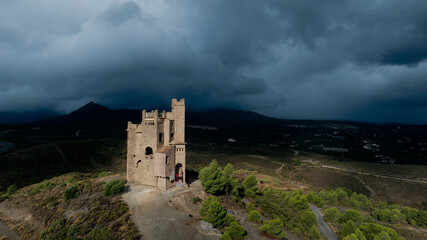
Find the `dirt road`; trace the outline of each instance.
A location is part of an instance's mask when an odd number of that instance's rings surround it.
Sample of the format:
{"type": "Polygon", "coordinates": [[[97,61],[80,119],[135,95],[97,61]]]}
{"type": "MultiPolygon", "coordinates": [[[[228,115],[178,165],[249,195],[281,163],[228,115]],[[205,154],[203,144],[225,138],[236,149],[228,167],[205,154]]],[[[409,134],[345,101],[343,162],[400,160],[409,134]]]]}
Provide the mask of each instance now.
{"type": "Polygon", "coordinates": [[[314,161],[310,159],[308,160],[301,160],[301,162],[305,162],[314,164],[314,165],[319,167],[333,169],[346,172],[353,173],[361,175],[373,176],[374,177],[391,179],[395,180],[399,180],[403,181],[420,183],[427,184],[427,180],[423,179],[412,179],[397,177],[387,176],[370,173],[358,171],[351,170],[339,167],[334,166],[326,165],[319,163],[319,161],[314,161]]]}
{"type": "Polygon", "coordinates": [[[130,186],[130,191],[124,194],[123,198],[129,205],[133,220],[143,239],[185,240],[190,239],[200,240],[205,239],[218,239],[218,236],[212,236],[199,232],[196,227],[198,223],[198,205],[192,203],[193,196],[205,197],[199,182],[197,181],[187,188],[173,188],[165,192],[140,186],[130,186]]]}
{"type": "Polygon", "coordinates": [[[315,206],[311,204],[309,204],[309,205],[311,209],[316,215],[318,219],[319,225],[320,230],[323,234],[328,240],[338,240],[339,238],[326,222],[323,217],[323,215],[319,209],[315,206]]]}
{"type": "Polygon", "coordinates": [[[362,175],[372,176],[380,178],[384,178],[398,180],[406,181],[411,182],[422,183],[427,184],[427,181],[425,180],[421,180],[411,179],[396,177],[387,176],[375,174],[363,172],[358,171],[354,171],[338,167],[326,165],[321,165],[321,167],[326,168],[334,169],[347,172],[354,173],[362,175]]]}
{"type": "Polygon", "coordinates": [[[369,190],[370,194],[370,198],[375,198],[376,195],[374,190],[361,179],[357,176],[356,175],[356,179],[358,179],[358,181],[359,181],[363,184],[365,188],[369,190]]]}
{"type": "Polygon", "coordinates": [[[6,237],[6,239],[14,240],[18,240],[19,239],[19,235],[12,230],[7,226],[1,222],[0,223],[0,238],[2,237],[6,237]]]}

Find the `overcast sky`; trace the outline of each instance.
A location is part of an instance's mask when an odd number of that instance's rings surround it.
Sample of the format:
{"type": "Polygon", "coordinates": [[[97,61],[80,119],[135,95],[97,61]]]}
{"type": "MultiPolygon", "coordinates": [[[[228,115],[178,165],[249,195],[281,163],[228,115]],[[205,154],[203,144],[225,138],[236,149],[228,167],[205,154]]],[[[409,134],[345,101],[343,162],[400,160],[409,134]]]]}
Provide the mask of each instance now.
{"type": "Polygon", "coordinates": [[[167,106],[173,97],[185,97],[188,107],[193,110],[220,107],[237,108],[259,112],[274,117],[308,119],[340,119],[383,122],[427,123],[427,2],[423,0],[368,0],[256,1],[144,0],[77,0],[69,1],[47,0],[0,0],[0,111],[17,111],[50,110],[68,112],[92,100],[113,108],[147,108],[160,105],[167,106]]]}

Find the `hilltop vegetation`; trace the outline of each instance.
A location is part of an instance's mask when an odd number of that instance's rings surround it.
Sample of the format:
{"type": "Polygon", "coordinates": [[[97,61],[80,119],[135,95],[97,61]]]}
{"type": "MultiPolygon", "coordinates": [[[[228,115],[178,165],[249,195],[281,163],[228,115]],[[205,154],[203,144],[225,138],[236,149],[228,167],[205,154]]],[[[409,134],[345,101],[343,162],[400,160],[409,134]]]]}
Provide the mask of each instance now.
{"type": "MultiPolygon", "coordinates": [[[[200,178],[206,191],[213,195],[203,202],[200,215],[205,216],[205,220],[224,230],[223,239],[241,239],[245,237],[243,229],[240,236],[230,237],[224,227],[231,226],[232,218],[228,215],[215,195],[223,199],[230,198],[239,206],[243,198],[250,199],[251,203],[247,204],[248,220],[260,224],[259,230],[277,238],[282,238],[287,235],[283,228],[305,239],[322,239],[321,234],[317,227],[317,217],[311,210],[309,206],[310,203],[322,209],[325,215],[325,219],[333,226],[339,236],[344,239],[368,240],[385,239],[399,240],[404,238],[409,239],[419,239],[427,236],[412,228],[427,227],[427,211],[395,205],[391,206],[381,201],[377,202],[370,200],[367,196],[357,193],[345,188],[338,188],[334,190],[309,191],[295,190],[288,191],[277,189],[258,187],[258,181],[254,175],[250,175],[243,179],[235,178],[235,172],[231,164],[227,164],[223,170],[214,159],[211,165],[200,170],[200,178]],[[261,221],[260,212],[271,220],[261,221]]],[[[233,227],[237,227],[239,223],[235,222],[233,227]]]]}
{"type": "MultiPolygon", "coordinates": [[[[105,196],[104,192],[108,184],[104,183],[98,173],[92,174],[72,173],[50,179],[42,182],[9,192],[0,204],[0,220],[6,223],[24,239],[38,239],[42,240],[59,239],[75,240],[80,239],[141,239],[131,220],[128,206],[121,200],[120,191],[116,189],[115,196],[105,196]],[[13,218],[10,214],[15,214],[13,218]]],[[[113,185],[121,184],[122,191],[123,181],[117,179],[113,185]]]]}

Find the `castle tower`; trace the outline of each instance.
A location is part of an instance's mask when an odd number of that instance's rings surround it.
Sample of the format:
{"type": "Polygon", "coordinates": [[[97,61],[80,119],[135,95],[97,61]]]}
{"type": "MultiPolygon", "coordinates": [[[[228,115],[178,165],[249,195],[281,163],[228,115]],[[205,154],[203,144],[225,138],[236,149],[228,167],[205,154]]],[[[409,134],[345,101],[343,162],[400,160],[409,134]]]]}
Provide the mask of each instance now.
{"type": "Polygon", "coordinates": [[[143,110],[141,124],[133,124],[128,121],[127,158],[127,178],[129,182],[165,189],[174,185],[181,186],[185,186],[185,161],[186,157],[185,150],[185,100],[172,99],[172,111],[168,112],[164,111],[160,113],[156,110],[149,112],[143,110]]]}

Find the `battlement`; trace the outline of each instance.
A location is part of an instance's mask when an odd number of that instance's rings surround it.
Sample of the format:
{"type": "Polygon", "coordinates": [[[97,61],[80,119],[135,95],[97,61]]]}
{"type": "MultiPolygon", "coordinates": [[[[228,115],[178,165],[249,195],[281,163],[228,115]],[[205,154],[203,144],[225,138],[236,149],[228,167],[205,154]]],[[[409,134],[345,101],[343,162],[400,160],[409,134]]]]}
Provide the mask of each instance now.
{"type": "Polygon", "coordinates": [[[172,101],[172,107],[175,106],[185,106],[185,100],[183,97],[182,99],[178,100],[175,98],[173,98],[172,101]]]}

